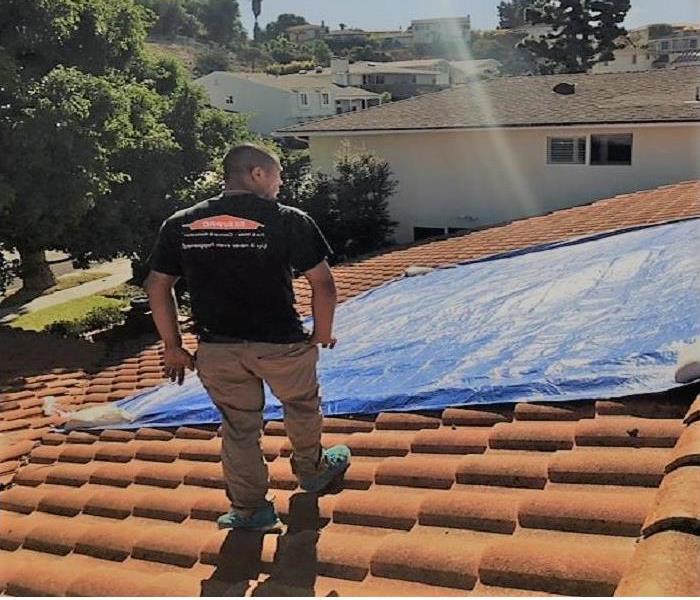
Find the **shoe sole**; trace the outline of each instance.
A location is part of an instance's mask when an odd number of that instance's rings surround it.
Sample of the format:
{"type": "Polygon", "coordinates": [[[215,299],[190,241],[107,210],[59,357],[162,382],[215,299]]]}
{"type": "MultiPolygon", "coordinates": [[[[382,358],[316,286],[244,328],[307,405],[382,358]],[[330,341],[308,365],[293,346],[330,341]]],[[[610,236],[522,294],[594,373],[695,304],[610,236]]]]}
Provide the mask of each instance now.
{"type": "Polygon", "coordinates": [[[256,527],[228,526],[218,526],[218,530],[223,530],[227,529],[234,530],[255,532],[262,533],[283,533],[285,528],[284,524],[278,520],[277,522],[271,525],[256,527]]]}

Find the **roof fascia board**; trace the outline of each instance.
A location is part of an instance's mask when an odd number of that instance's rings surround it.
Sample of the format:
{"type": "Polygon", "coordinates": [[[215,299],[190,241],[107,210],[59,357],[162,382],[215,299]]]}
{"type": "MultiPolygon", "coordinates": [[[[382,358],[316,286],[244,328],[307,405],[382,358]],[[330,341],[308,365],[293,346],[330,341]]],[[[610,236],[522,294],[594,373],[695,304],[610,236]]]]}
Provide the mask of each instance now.
{"type": "Polygon", "coordinates": [[[670,121],[648,122],[635,122],[627,121],[616,123],[607,123],[599,124],[593,123],[551,124],[531,126],[529,125],[500,127],[496,126],[439,128],[403,129],[395,129],[377,130],[373,129],[361,130],[347,130],[311,131],[307,130],[283,131],[273,131],[275,137],[295,136],[318,137],[354,136],[375,135],[434,133],[448,133],[497,129],[503,131],[512,131],[525,129],[532,130],[571,128],[602,129],[618,129],[622,127],[648,128],[669,127],[700,127],[700,120],[697,121],[670,121]]]}

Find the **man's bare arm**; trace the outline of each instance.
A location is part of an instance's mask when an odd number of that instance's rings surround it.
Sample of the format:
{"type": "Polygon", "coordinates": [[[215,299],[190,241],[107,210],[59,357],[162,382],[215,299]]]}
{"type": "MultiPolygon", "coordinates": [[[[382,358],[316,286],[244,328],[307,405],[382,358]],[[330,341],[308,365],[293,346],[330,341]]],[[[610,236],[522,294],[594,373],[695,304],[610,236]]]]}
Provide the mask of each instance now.
{"type": "Polygon", "coordinates": [[[151,271],[145,281],[143,286],[149,298],[149,302],[155,324],[165,347],[165,353],[164,358],[166,374],[173,382],[177,378],[179,385],[184,381],[185,367],[194,369],[194,364],[192,356],[182,348],[182,340],[177,317],[177,307],[174,292],[174,287],[179,277],[151,271]]]}
{"type": "Polygon", "coordinates": [[[311,343],[319,343],[324,347],[332,347],[336,344],[333,335],[333,322],[337,298],[336,288],[333,276],[328,264],[325,260],[303,274],[312,288],[312,311],[314,322],[314,330],[311,343]]]}

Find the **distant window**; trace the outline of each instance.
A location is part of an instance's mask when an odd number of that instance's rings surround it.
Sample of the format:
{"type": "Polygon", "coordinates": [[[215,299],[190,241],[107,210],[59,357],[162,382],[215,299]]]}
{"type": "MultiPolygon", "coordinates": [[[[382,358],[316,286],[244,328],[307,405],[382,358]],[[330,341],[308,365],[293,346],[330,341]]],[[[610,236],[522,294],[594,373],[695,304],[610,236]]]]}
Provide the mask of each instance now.
{"type": "Polygon", "coordinates": [[[414,227],[413,231],[414,237],[414,241],[417,241],[433,237],[444,236],[445,234],[445,228],[425,227],[414,227]]]}
{"type": "Polygon", "coordinates": [[[585,164],[586,142],[586,137],[565,138],[559,137],[547,137],[547,164],[585,164]]]}
{"type": "Polygon", "coordinates": [[[637,55],[633,53],[631,61],[633,65],[637,64],[637,55]]]}
{"type": "Polygon", "coordinates": [[[669,41],[662,41],[660,44],[662,50],[666,50],[669,49],[669,41]]]}
{"type": "Polygon", "coordinates": [[[383,84],[385,83],[385,79],[384,75],[376,75],[376,83],[379,84],[383,84]]]}
{"type": "Polygon", "coordinates": [[[321,103],[324,105],[328,105],[330,102],[329,94],[327,93],[322,93],[321,96],[321,103]]]}
{"type": "Polygon", "coordinates": [[[689,39],[689,48],[690,48],[694,49],[698,47],[698,39],[696,38],[693,38],[689,39]]]}
{"type": "Polygon", "coordinates": [[[591,135],[591,152],[590,165],[631,165],[632,149],[632,134],[614,134],[610,135],[591,135]]]}
{"type": "Polygon", "coordinates": [[[646,53],[645,57],[647,61],[650,60],[650,54],[648,53],[646,53]]]}
{"type": "Polygon", "coordinates": [[[303,106],[308,106],[308,94],[304,93],[300,93],[299,96],[300,100],[300,104],[303,106]]]}
{"type": "Polygon", "coordinates": [[[234,104],[234,100],[232,95],[226,96],[225,103],[229,105],[233,105],[234,104]]]}

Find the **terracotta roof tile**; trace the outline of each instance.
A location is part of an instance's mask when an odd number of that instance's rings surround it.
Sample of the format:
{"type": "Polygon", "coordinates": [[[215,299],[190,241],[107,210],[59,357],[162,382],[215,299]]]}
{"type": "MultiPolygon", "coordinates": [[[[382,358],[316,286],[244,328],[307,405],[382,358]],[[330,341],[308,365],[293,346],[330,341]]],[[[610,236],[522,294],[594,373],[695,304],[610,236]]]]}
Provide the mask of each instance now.
{"type": "Polygon", "coordinates": [[[219,488],[224,489],[225,485],[223,473],[223,468],[221,463],[213,463],[203,462],[195,464],[189,462],[190,468],[185,474],[184,479],[185,484],[214,488],[219,488]]]}
{"type": "Polygon", "coordinates": [[[516,528],[519,500],[514,496],[495,493],[479,492],[462,490],[449,493],[438,492],[425,496],[420,504],[418,520],[421,525],[427,525],[452,528],[462,528],[500,533],[512,533],[516,528]]]}
{"type": "Polygon", "coordinates": [[[479,565],[483,546],[475,543],[465,544],[464,539],[457,533],[450,534],[403,533],[389,536],[382,540],[371,561],[371,572],[375,576],[426,583],[435,585],[467,589],[472,589],[477,581],[479,565]]]}
{"type": "Polygon", "coordinates": [[[457,467],[461,459],[458,457],[446,456],[437,461],[434,456],[414,454],[404,457],[391,457],[384,460],[377,466],[375,480],[377,484],[445,489],[449,489],[454,484],[457,467]]]}
{"type": "Polygon", "coordinates": [[[566,422],[526,422],[501,423],[493,426],[489,440],[489,444],[491,448],[518,450],[533,450],[544,451],[565,450],[572,449],[574,442],[574,424],[566,422]]]}
{"type": "Polygon", "coordinates": [[[667,472],[682,466],[693,465],[700,465],[700,421],[694,421],[689,424],[681,435],[674,449],[671,454],[669,462],[666,467],[667,472]]]}
{"type": "Polygon", "coordinates": [[[501,409],[494,407],[485,407],[477,409],[471,408],[467,409],[463,408],[448,408],[443,411],[442,418],[444,424],[449,425],[472,426],[478,426],[489,427],[497,423],[512,421],[512,409],[501,409]]]}
{"type": "Polygon", "coordinates": [[[520,402],[516,404],[514,410],[514,415],[517,420],[522,421],[574,421],[591,418],[595,416],[595,411],[594,404],[589,402],[563,403],[549,404],[520,402]]]}
{"type": "Polygon", "coordinates": [[[395,456],[405,456],[410,450],[410,445],[415,434],[414,432],[392,431],[381,432],[377,431],[366,433],[356,433],[352,434],[347,438],[346,443],[353,453],[359,456],[378,456],[382,457],[395,456]]]}
{"type": "Polygon", "coordinates": [[[417,521],[422,494],[414,491],[401,491],[401,503],[396,503],[396,490],[389,488],[372,487],[367,491],[359,491],[349,490],[340,495],[335,504],[333,515],[333,522],[367,526],[409,530],[417,521]]]}
{"type": "MultiPolygon", "coordinates": [[[[219,533],[214,520],[228,509],[220,457],[220,429],[192,427],[123,431],[48,433],[54,417],[24,415],[12,411],[42,408],[44,397],[58,394],[65,407],[84,406],[107,395],[162,383],[162,347],[150,336],[111,350],[93,371],[58,369],[47,376],[9,381],[0,390],[1,451],[15,457],[0,462],[5,491],[0,491],[0,589],[6,593],[197,594],[214,591],[242,594],[269,593],[417,594],[421,595],[611,593],[628,564],[623,591],[658,590],[696,591],[697,579],[683,568],[698,556],[697,537],[698,401],[688,410],[698,389],[679,389],[665,394],[616,400],[459,407],[445,409],[439,418],[387,412],[374,418],[324,418],[322,444],[348,443],[355,453],[342,491],[319,498],[299,492],[289,462],[291,447],[281,422],[267,423],[262,443],[272,478],[271,496],[289,531],[282,537],[219,533]],[[644,536],[631,563],[628,559],[644,522],[644,536]],[[38,572],[37,578],[22,570],[29,563],[38,572]]],[[[410,264],[448,264],[534,243],[560,240],[612,228],[700,214],[700,183],[690,183],[626,196],[466,235],[405,248],[336,267],[336,278],[347,297],[400,274],[410,264]]],[[[194,350],[197,338],[186,332],[184,344],[194,350]]]]}
{"type": "Polygon", "coordinates": [[[460,454],[478,454],[482,453],[487,449],[490,430],[482,427],[443,427],[438,429],[424,430],[419,431],[414,437],[411,446],[411,451],[417,453],[460,454]]]}
{"type": "Polygon", "coordinates": [[[411,430],[434,429],[438,428],[441,424],[440,419],[409,413],[397,413],[385,412],[378,415],[375,421],[375,428],[378,430],[411,430]]]}
{"type": "Polygon", "coordinates": [[[330,529],[324,529],[321,534],[317,545],[319,574],[326,576],[362,581],[368,573],[371,559],[381,541],[381,537],[359,533],[351,533],[347,529],[337,532],[330,529]]]}
{"type": "Polygon", "coordinates": [[[609,535],[636,537],[640,535],[642,524],[651,503],[651,498],[633,492],[614,494],[608,493],[601,497],[599,492],[585,492],[550,491],[545,494],[532,494],[523,499],[519,507],[519,522],[523,527],[609,535]]]}
{"type": "Polygon", "coordinates": [[[547,455],[519,453],[498,454],[492,453],[487,453],[483,455],[465,456],[457,467],[456,478],[457,483],[469,484],[503,486],[529,488],[543,488],[547,481],[547,469],[551,457],[547,455]]]}
{"type": "Polygon", "coordinates": [[[569,595],[612,595],[630,560],[633,549],[632,545],[619,549],[603,540],[584,544],[572,545],[556,542],[546,537],[533,537],[523,539],[511,539],[490,545],[485,551],[480,564],[479,573],[481,581],[488,585],[502,586],[569,595]]]}
{"type": "Polygon", "coordinates": [[[643,532],[647,537],[659,531],[670,529],[692,533],[700,534],[700,466],[684,466],[667,474],[661,484],[651,510],[646,516],[643,532]]]}
{"type": "Polygon", "coordinates": [[[669,458],[669,451],[664,449],[612,449],[578,449],[568,453],[562,453],[554,456],[549,466],[549,476],[552,481],[566,483],[581,483],[627,485],[657,487],[663,478],[664,468],[669,458]]]}
{"type": "Polygon", "coordinates": [[[204,541],[198,536],[193,535],[191,531],[177,526],[158,526],[148,528],[139,535],[134,544],[132,554],[134,558],[165,563],[183,567],[191,567],[199,560],[200,552],[204,541]]]}
{"type": "Polygon", "coordinates": [[[698,395],[685,416],[684,421],[685,424],[689,424],[698,420],[700,420],[700,395],[698,395]]]}
{"type": "Polygon", "coordinates": [[[670,448],[674,447],[683,429],[682,423],[677,419],[642,418],[619,416],[584,420],[578,423],[576,429],[576,444],[582,446],[615,446],[646,447],[661,447],[670,448]]]}
{"type": "Polygon", "coordinates": [[[700,556],[700,536],[676,531],[664,531],[641,541],[637,547],[629,568],[616,591],[615,596],[682,596],[691,597],[700,595],[700,569],[698,569],[698,556],[700,556]]]}
{"type": "MultiPolygon", "coordinates": [[[[126,488],[134,482],[139,465],[139,463],[134,461],[125,463],[95,463],[95,467],[90,476],[89,483],[126,488]]],[[[163,466],[159,462],[158,466],[163,466]]]]}

